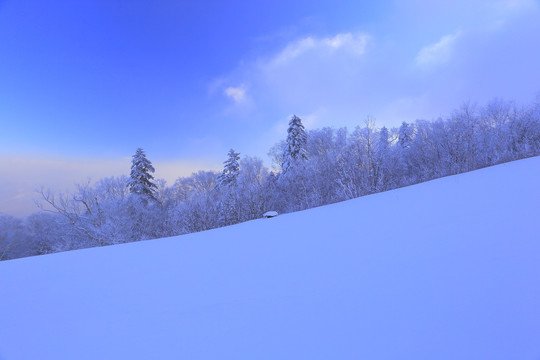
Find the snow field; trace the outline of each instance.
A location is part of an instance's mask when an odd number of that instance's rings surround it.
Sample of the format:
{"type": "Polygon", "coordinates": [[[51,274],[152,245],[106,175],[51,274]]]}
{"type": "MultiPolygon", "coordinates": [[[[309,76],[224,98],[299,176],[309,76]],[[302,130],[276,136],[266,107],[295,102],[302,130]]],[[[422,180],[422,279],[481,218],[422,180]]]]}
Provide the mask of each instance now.
{"type": "Polygon", "coordinates": [[[184,236],[0,262],[0,359],[402,359],[540,359],[540,173],[540,158],[531,158],[332,205],[184,236]]]}

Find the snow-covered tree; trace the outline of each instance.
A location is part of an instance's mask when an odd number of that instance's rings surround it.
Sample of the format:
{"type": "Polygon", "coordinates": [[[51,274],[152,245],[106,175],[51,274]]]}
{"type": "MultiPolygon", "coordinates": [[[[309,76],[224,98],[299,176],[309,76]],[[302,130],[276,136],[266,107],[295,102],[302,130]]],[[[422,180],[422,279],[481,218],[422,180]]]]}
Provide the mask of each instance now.
{"type": "Polygon", "coordinates": [[[144,151],[140,148],[138,148],[133,156],[130,177],[127,185],[131,193],[134,194],[140,195],[149,199],[155,200],[155,192],[157,188],[156,184],[152,180],[155,178],[150,174],[155,172],[155,170],[151,163],[146,157],[144,151]]]}
{"type": "Polygon", "coordinates": [[[240,154],[231,149],[228,153],[228,158],[224,163],[224,169],[217,179],[217,187],[220,198],[219,203],[219,212],[218,217],[220,226],[227,226],[239,222],[238,193],[238,179],[240,172],[240,166],[239,164],[240,154]]]}
{"type": "Polygon", "coordinates": [[[0,261],[6,259],[20,257],[20,255],[13,253],[16,248],[25,242],[24,228],[21,220],[15,218],[9,215],[5,215],[0,213],[0,261]]]}
{"type": "Polygon", "coordinates": [[[377,144],[377,151],[380,152],[386,152],[388,149],[390,145],[390,137],[388,129],[384,126],[380,129],[379,134],[379,140],[377,144]]]}
{"type": "Polygon", "coordinates": [[[90,184],[78,185],[76,192],[55,194],[42,190],[41,208],[46,211],[19,222],[0,216],[0,259],[9,258],[148,239],[210,229],[260,217],[267,209],[284,213],[309,208],[496,164],[540,154],[540,102],[523,109],[499,99],[483,107],[465,105],[447,118],[433,121],[417,120],[413,123],[403,123],[400,128],[376,128],[369,118],[364,127],[357,127],[350,135],[345,128],[336,130],[329,128],[311,130],[307,135],[298,117],[292,116],[287,139],[276,144],[269,153],[277,173],[268,173],[261,160],[247,156],[239,162],[239,154],[231,150],[222,173],[200,171],[188,177],[178,179],[171,188],[162,180],[152,180],[153,168],[140,148],[134,157],[131,177],[109,178],[90,184]]]}
{"type": "Polygon", "coordinates": [[[338,176],[337,171],[336,160],[339,156],[341,151],[341,146],[346,143],[346,131],[343,129],[337,131],[329,127],[324,127],[326,128],[310,130],[308,134],[307,148],[308,159],[305,163],[307,170],[307,178],[303,179],[297,177],[296,180],[304,182],[304,187],[309,193],[309,201],[305,203],[309,206],[318,206],[336,201],[336,196],[337,184],[335,180],[338,176]]]}
{"type": "Polygon", "coordinates": [[[412,141],[413,134],[414,130],[412,126],[406,122],[403,122],[399,129],[398,136],[398,141],[401,147],[406,149],[410,148],[412,141]]]}
{"type": "Polygon", "coordinates": [[[296,162],[300,160],[307,160],[308,158],[306,149],[307,137],[304,127],[300,118],[295,115],[293,115],[290,120],[288,130],[287,129],[288,134],[283,156],[282,170],[284,173],[296,162]]]}
{"type": "Polygon", "coordinates": [[[238,180],[238,185],[236,193],[238,201],[237,205],[239,209],[239,221],[245,221],[261,217],[264,212],[268,211],[267,208],[264,185],[268,172],[261,159],[254,157],[246,156],[241,159],[241,171],[238,180]]]}
{"type": "Polygon", "coordinates": [[[236,186],[238,177],[240,170],[239,160],[240,158],[240,153],[236,153],[233,149],[230,149],[228,153],[228,159],[224,163],[224,168],[222,173],[218,176],[217,181],[219,187],[232,187],[236,186]]]}

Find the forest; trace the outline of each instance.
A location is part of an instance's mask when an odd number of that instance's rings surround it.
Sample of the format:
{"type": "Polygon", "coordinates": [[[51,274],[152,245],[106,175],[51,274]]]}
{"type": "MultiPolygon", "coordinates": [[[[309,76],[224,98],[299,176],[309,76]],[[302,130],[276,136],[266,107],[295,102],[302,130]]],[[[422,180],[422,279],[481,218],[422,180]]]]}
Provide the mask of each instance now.
{"type": "Polygon", "coordinates": [[[482,106],[467,103],[445,118],[404,122],[397,128],[378,127],[370,117],[351,131],[346,128],[305,129],[300,118],[292,115],[286,137],[268,151],[273,164],[269,169],[260,158],[242,155],[232,149],[226,154],[223,169],[219,172],[201,170],[188,177],[180,177],[171,185],[153,177],[154,167],[141,148],[133,155],[130,175],[106,178],[77,185],[72,193],[55,193],[43,188],[37,194],[38,211],[23,220],[0,213],[0,260],[166,237],[207,230],[259,218],[267,211],[276,211],[281,214],[329,204],[519,159],[540,155],[540,101],[522,107],[498,98],[482,106]]]}

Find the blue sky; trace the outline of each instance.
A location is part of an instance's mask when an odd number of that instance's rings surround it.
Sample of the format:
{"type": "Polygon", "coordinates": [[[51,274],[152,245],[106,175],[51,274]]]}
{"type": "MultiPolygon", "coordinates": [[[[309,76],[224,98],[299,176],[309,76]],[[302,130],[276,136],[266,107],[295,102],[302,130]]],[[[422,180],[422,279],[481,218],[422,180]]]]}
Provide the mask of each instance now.
{"type": "Polygon", "coordinates": [[[294,113],[302,117],[307,128],[353,126],[370,116],[380,125],[394,126],[405,120],[430,119],[447,114],[467,101],[483,103],[497,96],[524,104],[536,100],[540,91],[540,3],[534,0],[454,1],[244,1],[31,1],[0,0],[0,165],[4,170],[0,176],[0,212],[22,215],[33,210],[34,190],[41,185],[62,191],[79,181],[129,173],[130,157],[138,146],[144,148],[156,168],[156,175],[169,181],[198,169],[218,169],[231,146],[242,154],[264,157],[271,146],[286,135],[288,117],[294,113]]]}

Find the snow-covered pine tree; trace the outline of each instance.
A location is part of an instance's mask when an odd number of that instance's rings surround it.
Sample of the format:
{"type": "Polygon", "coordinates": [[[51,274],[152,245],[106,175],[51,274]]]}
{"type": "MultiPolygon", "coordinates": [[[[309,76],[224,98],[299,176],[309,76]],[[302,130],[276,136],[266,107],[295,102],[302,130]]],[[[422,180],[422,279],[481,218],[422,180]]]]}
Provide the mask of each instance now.
{"type": "Polygon", "coordinates": [[[283,155],[282,170],[284,174],[297,160],[307,160],[308,158],[306,149],[307,137],[304,127],[300,118],[294,115],[290,119],[287,139],[283,155]]]}
{"type": "Polygon", "coordinates": [[[155,192],[157,188],[156,184],[152,180],[155,178],[150,174],[156,171],[155,170],[151,163],[146,157],[144,151],[140,148],[138,148],[133,156],[130,177],[127,182],[127,186],[132,194],[137,194],[149,199],[155,200],[155,192]]]}
{"type": "Polygon", "coordinates": [[[228,159],[224,163],[224,168],[222,172],[217,179],[217,183],[219,187],[231,187],[236,186],[238,177],[240,170],[239,161],[240,157],[240,153],[236,153],[233,149],[230,149],[228,153],[228,159]]]}

